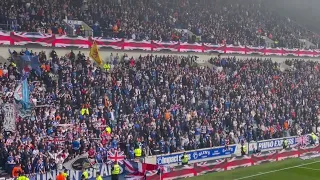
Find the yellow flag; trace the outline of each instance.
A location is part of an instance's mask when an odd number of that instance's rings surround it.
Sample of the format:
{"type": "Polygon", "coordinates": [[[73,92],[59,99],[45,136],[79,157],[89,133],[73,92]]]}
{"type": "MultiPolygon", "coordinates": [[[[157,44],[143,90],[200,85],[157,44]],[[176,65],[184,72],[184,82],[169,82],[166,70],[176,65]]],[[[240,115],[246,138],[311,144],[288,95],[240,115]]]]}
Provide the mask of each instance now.
{"type": "Polygon", "coordinates": [[[101,65],[102,63],[102,61],[99,53],[98,48],[96,41],[94,41],[92,47],[91,47],[89,56],[98,64],[101,65]]]}

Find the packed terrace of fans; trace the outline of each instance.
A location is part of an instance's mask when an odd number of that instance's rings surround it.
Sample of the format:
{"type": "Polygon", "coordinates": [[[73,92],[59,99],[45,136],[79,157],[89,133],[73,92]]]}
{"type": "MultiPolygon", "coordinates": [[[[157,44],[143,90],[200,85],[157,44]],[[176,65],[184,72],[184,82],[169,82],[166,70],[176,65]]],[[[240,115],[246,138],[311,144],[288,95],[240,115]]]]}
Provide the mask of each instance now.
{"type": "MultiPolygon", "coordinates": [[[[173,56],[144,56],[134,59],[122,54],[110,54],[109,68],[105,69],[96,66],[82,54],[76,54],[72,52],[64,57],[58,56],[54,50],[48,57],[44,52],[38,52],[42,66],[42,76],[37,76],[33,71],[28,79],[31,92],[30,98],[37,104],[32,111],[31,117],[26,119],[17,118],[17,132],[11,133],[1,131],[0,156],[1,166],[9,172],[15,164],[21,163],[25,173],[42,172],[57,168],[61,170],[63,161],[78,154],[89,151],[95,151],[97,162],[105,162],[106,151],[112,149],[118,149],[125,152],[129,159],[134,158],[133,148],[138,144],[142,146],[144,155],[151,155],[224,145],[228,143],[238,143],[254,140],[260,140],[316,132],[319,125],[319,64],[315,62],[299,60],[291,60],[286,63],[294,67],[289,71],[285,71],[269,59],[255,59],[217,58],[209,60],[213,64],[209,67],[199,67],[194,61],[195,57],[173,56]],[[110,127],[111,131],[107,132],[105,127],[110,127]]],[[[14,80],[20,78],[14,67],[8,63],[1,65],[1,88],[2,94],[1,103],[12,102],[16,83],[14,80]]],[[[33,54],[28,50],[24,52],[15,52],[22,54],[33,54]]]]}
{"type": "MultiPolygon", "coordinates": [[[[64,160],[87,151],[96,151],[96,158],[99,163],[105,161],[106,151],[113,148],[123,150],[129,159],[133,159],[133,148],[137,143],[142,145],[145,155],[150,155],[224,145],[226,142],[239,143],[243,141],[260,140],[316,132],[319,126],[319,63],[300,60],[291,60],[287,62],[293,67],[291,71],[282,71],[277,64],[268,59],[246,59],[222,58],[210,59],[214,67],[199,67],[193,61],[193,57],[175,56],[143,56],[134,59],[120,54],[109,55],[110,68],[102,69],[96,66],[82,54],[71,53],[62,57],[53,51],[49,54],[38,52],[42,66],[42,75],[38,76],[33,71],[28,79],[32,98],[37,105],[28,119],[18,118],[16,133],[3,132],[1,123],[0,164],[9,174],[15,164],[21,163],[24,170],[28,174],[48,171],[52,169],[61,169],[64,160]],[[105,131],[106,127],[111,127],[111,134],[105,131]]],[[[0,24],[9,24],[8,30],[25,31],[42,31],[63,34],[64,30],[62,22],[63,18],[83,20],[94,28],[94,36],[103,36],[125,38],[140,40],[147,39],[167,41],[173,40],[190,41],[190,37],[173,29],[184,28],[201,37],[201,41],[217,44],[222,43],[241,45],[263,46],[264,41],[259,37],[264,35],[278,42],[279,47],[300,47],[298,39],[305,38],[317,44],[319,41],[315,35],[287,19],[269,11],[256,1],[219,1],[165,0],[161,1],[149,0],[88,0],[81,3],[74,0],[63,1],[59,0],[34,0],[29,2],[25,0],[0,0],[0,24]]],[[[20,75],[11,63],[0,64],[2,103],[13,102],[13,92],[20,75]]],[[[19,53],[33,54],[25,51],[19,53]]]]}
{"type": "MultiPolygon", "coordinates": [[[[262,2],[254,0],[200,0],[196,1],[190,0],[164,0],[160,1],[154,0],[70,0],[66,1],[62,0],[35,0],[31,1],[21,0],[8,0],[0,2],[0,23],[5,24],[3,28],[8,30],[46,32],[58,34],[65,34],[63,19],[80,20],[85,22],[93,28],[95,36],[113,37],[133,39],[137,40],[186,41],[192,42],[198,41],[217,44],[224,43],[238,45],[265,46],[265,43],[261,36],[266,36],[275,41],[277,47],[298,48],[302,47],[298,39],[306,39],[312,42],[317,46],[319,43],[318,35],[311,32],[287,18],[282,16],[266,7],[262,2]],[[199,37],[199,38],[192,39],[185,31],[176,30],[174,28],[187,29],[199,37]]],[[[77,34],[82,35],[80,25],[77,34]]]]}

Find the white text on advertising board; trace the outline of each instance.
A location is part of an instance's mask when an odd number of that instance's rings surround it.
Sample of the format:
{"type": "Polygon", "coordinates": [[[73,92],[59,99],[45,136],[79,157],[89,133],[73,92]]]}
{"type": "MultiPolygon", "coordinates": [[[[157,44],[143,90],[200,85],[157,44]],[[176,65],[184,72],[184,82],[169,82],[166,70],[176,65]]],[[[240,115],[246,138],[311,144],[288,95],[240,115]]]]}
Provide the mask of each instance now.
{"type": "MultiPolygon", "coordinates": [[[[283,140],[279,139],[281,140],[272,140],[263,142],[259,142],[258,145],[259,148],[262,149],[268,149],[272,148],[281,147],[283,143],[283,140]]],[[[289,144],[290,145],[294,144],[294,138],[289,138],[291,139],[287,139],[289,144]]]]}
{"type": "MultiPolygon", "coordinates": [[[[202,157],[206,157],[210,156],[210,151],[200,151],[198,155],[198,156],[202,157]]],[[[196,153],[196,152],[195,151],[195,153],[196,153]]]]}
{"type": "MultiPolygon", "coordinates": [[[[99,171],[102,177],[106,177],[111,176],[111,165],[102,164],[99,169],[97,169],[91,168],[86,171],[88,171],[89,179],[95,179],[96,177],[96,173],[99,171]]],[[[30,177],[30,179],[39,180],[44,180],[55,179],[58,172],[59,171],[53,171],[43,174],[39,174],[35,176],[37,177],[30,177]]],[[[81,179],[81,171],[70,170],[68,173],[70,177],[70,180],[77,180],[81,179]]],[[[120,165],[120,171],[122,174],[123,170],[123,169],[120,165]]]]}
{"type": "MultiPolygon", "coordinates": [[[[183,155],[184,154],[179,154],[177,155],[170,156],[168,157],[158,157],[157,160],[157,164],[168,164],[180,162],[181,158],[183,155]]],[[[191,159],[190,153],[186,154],[190,157],[188,158],[191,159]]]]}

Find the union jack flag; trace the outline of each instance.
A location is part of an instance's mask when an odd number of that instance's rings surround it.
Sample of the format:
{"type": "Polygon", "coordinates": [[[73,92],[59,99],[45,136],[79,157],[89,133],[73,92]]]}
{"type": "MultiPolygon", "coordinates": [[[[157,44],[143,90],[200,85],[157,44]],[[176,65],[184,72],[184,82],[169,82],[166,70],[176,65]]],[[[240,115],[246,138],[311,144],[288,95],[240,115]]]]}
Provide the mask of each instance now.
{"type": "Polygon", "coordinates": [[[169,166],[159,166],[160,173],[167,173],[173,171],[173,168],[169,166]]]}
{"type": "Polygon", "coordinates": [[[142,165],[142,163],[138,162],[124,160],[126,161],[124,161],[125,169],[129,174],[134,175],[144,175],[142,165]]]}
{"type": "Polygon", "coordinates": [[[132,180],[136,180],[143,179],[145,175],[146,177],[150,176],[159,175],[162,173],[167,173],[172,171],[173,170],[171,167],[167,166],[162,166],[151,164],[144,163],[132,161],[129,161],[125,160],[124,163],[126,172],[128,172],[128,176],[127,174],[126,178],[132,180]]]}
{"type": "Polygon", "coordinates": [[[43,38],[50,37],[53,35],[37,32],[14,32],[14,35],[23,37],[36,38],[43,38]]]}
{"type": "Polygon", "coordinates": [[[107,164],[111,164],[115,162],[118,162],[119,164],[123,164],[124,159],[125,161],[126,156],[125,156],[123,151],[120,152],[116,150],[114,151],[108,151],[107,154],[107,164]]]}
{"type": "Polygon", "coordinates": [[[21,101],[22,99],[22,84],[20,83],[16,88],[14,92],[14,97],[17,101],[21,101]]]}
{"type": "Polygon", "coordinates": [[[307,135],[303,135],[299,137],[298,136],[296,140],[298,143],[298,145],[303,146],[307,145],[308,143],[309,145],[309,136],[307,135]]]}

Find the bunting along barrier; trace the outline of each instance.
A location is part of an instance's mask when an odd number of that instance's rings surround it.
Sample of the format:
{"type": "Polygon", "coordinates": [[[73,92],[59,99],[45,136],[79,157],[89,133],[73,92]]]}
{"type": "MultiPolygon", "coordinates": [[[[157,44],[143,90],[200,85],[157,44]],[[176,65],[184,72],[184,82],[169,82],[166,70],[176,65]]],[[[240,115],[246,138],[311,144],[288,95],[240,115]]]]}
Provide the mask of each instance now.
{"type": "Polygon", "coordinates": [[[309,159],[317,157],[320,157],[319,152],[320,154],[320,146],[316,145],[307,145],[309,146],[304,146],[286,149],[276,150],[267,151],[251,155],[238,157],[234,157],[215,160],[211,160],[204,162],[199,162],[183,166],[177,166],[173,168],[171,172],[164,173],[160,176],[156,174],[151,175],[147,177],[147,180],[169,180],[190,177],[198,176],[206,173],[215,172],[225,171],[243,167],[247,167],[255,165],[279,161],[284,160],[290,158],[295,158],[299,157],[302,159],[309,159]]]}
{"type": "MultiPolygon", "coordinates": [[[[307,145],[309,146],[304,146],[293,148],[270,151],[267,151],[255,154],[238,157],[231,157],[194,163],[187,165],[180,165],[174,167],[169,171],[160,175],[157,173],[147,173],[147,180],[168,180],[177,179],[202,175],[207,173],[211,173],[225,171],[245,167],[284,160],[290,158],[295,158],[299,157],[304,160],[319,157],[320,149],[320,145],[307,145]]],[[[96,177],[96,173],[100,172],[104,180],[111,180],[111,165],[105,164],[100,164],[96,168],[92,168],[88,169],[89,176],[89,180],[94,180],[96,177]]],[[[43,174],[34,174],[28,176],[30,180],[46,180],[55,179],[55,178],[59,172],[58,170],[54,170],[43,174]]],[[[77,180],[81,178],[81,170],[76,170],[76,164],[81,164],[79,157],[79,161],[74,162],[74,165],[69,169],[68,173],[71,180],[77,180]]],[[[125,178],[125,170],[124,165],[120,165],[121,173],[121,178],[125,178]]],[[[14,180],[11,178],[4,178],[7,180],[14,180]]]]}
{"type": "Polygon", "coordinates": [[[304,146],[300,148],[300,153],[299,155],[300,159],[305,160],[314,158],[319,157],[320,157],[320,153],[319,155],[320,150],[320,146],[315,147],[311,146],[304,146]]]}
{"type": "Polygon", "coordinates": [[[263,152],[252,155],[252,161],[253,161],[255,165],[263,164],[271,162],[277,161],[277,157],[278,153],[275,151],[265,151],[267,152],[263,152]]]}
{"type": "Polygon", "coordinates": [[[45,34],[37,32],[14,32],[0,31],[0,45],[8,45],[25,46],[30,44],[43,46],[46,47],[59,47],[63,48],[67,47],[86,48],[90,48],[95,40],[100,48],[109,48],[121,50],[133,50],[156,51],[188,52],[211,53],[240,54],[248,55],[252,54],[257,55],[270,55],[283,56],[306,57],[320,57],[320,49],[313,50],[297,49],[275,48],[256,47],[246,46],[238,46],[221,44],[197,43],[191,43],[171,41],[166,42],[156,41],[139,41],[123,39],[113,39],[102,37],[80,37],[82,36],[72,37],[65,35],[57,35],[45,34]]]}
{"type": "Polygon", "coordinates": [[[227,170],[238,169],[236,168],[247,167],[251,166],[255,163],[251,160],[253,159],[249,156],[237,156],[239,157],[235,157],[227,158],[226,162],[227,161],[226,165],[224,169],[227,170]],[[242,163],[239,163],[240,162],[242,163]]]}

